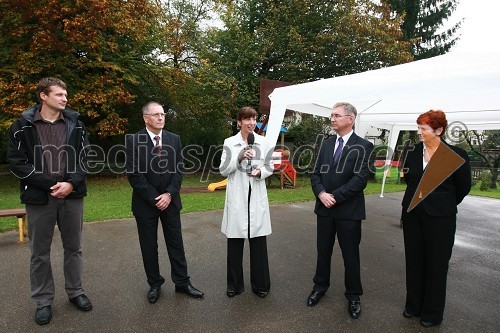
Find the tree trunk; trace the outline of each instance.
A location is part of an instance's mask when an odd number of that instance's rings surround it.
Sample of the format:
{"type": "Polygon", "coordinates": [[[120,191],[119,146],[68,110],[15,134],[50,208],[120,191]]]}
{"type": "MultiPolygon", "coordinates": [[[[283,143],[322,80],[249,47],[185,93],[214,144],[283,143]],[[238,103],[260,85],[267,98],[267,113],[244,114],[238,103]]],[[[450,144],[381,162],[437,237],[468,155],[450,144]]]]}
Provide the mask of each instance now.
{"type": "Polygon", "coordinates": [[[492,174],[492,180],[491,178],[490,188],[493,189],[497,189],[497,182],[498,176],[498,172],[496,172],[492,174]]]}
{"type": "Polygon", "coordinates": [[[499,170],[500,158],[497,158],[494,162],[493,167],[491,170],[492,176],[490,184],[490,188],[493,189],[497,189],[497,182],[499,174],[499,170]]]}

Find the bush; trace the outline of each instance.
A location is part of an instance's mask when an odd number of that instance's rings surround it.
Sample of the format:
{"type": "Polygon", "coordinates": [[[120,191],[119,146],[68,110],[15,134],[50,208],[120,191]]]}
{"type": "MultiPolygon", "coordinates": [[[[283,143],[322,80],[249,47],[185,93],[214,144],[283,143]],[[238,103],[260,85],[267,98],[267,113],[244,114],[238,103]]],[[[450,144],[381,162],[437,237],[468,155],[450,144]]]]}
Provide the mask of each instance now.
{"type": "Polygon", "coordinates": [[[480,191],[487,191],[490,187],[492,176],[491,172],[488,170],[484,170],[481,172],[480,179],[481,182],[480,187],[480,191]]]}

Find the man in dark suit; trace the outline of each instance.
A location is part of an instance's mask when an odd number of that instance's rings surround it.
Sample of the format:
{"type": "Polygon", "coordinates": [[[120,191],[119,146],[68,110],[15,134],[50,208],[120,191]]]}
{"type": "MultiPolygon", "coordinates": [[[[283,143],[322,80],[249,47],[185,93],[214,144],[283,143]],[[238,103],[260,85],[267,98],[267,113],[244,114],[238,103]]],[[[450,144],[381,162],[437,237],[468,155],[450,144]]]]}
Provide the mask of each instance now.
{"type": "Polygon", "coordinates": [[[336,103],[331,114],[331,128],[336,131],[337,135],[326,140],[322,143],[311,179],[312,188],[316,198],[315,213],[317,217],[317,264],[313,290],[307,300],[307,306],[313,306],[317,304],[330,286],[331,259],[336,234],[341,248],[344,261],[345,275],[345,296],[348,301],[348,310],[351,317],[355,319],[359,318],[361,312],[360,297],[363,294],[360,275],[360,268],[359,245],[361,238],[361,220],[365,219],[365,203],[363,191],[366,186],[369,175],[369,158],[373,148],[372,144],[353,133],[353,127],[357,113],[355,107],[348,103],[336,103]]]}
{"type": "Polygon", "coordinates": [[[132,202],[132,210],[136,220],[144,266],[150,289],[147,296],[150,303],[154,303],[160,298],[160,289],[165,280],[159,272],[157,235],[158,218],[161,222],[171,267],[171,278],[175,285],[175,291],[185,293],[194,298],[201,298],[205,294],[192,286],[189,279],[182,237],[180,214],[182,207],[180,195],[182,176],[180,168],[183,162],[181,151],[182,147],[179,135],[163,130],[165,123],[165,114],[162,106],[155,102],[149,102],[143,107],[142,112],[146,128],[128,137],[126,142],[128,179],[133,189],[132,202]]]}

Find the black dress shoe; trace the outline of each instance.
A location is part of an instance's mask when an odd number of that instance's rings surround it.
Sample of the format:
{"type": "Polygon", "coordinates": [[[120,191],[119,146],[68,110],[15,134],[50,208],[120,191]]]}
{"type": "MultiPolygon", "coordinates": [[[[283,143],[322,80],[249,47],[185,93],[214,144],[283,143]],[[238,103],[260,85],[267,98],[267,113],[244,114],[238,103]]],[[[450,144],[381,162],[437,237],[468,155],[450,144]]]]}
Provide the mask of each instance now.
{"type": "Polygon", "coordinates": [[[359,300],[354,300],[356,301],[349,301],[348,308],[349,315],[354,319],[358,319],[360,317],[361,311],[361,305],[359,300]]]}
{"type": "Polygon", "coordinates": [[[440,324],[440,321],[439,323],[433,322],[422,320],[420,320],[420,325],[427,328],[429,327],[436,326],[440,324]]]}
{"type": "Polygon", "coordinates": [[[194,298],[202,298],[204,295],[204,293],[199,290],[195,288],[191,285],[186,285],[188,286],[181,287],[177,286],[175,287],[175,291],[179,293],[184,293],[194,298]]]}
{"type": "Polygon", "coordinates": [[[418,314],[413,312],[406,309],[405,309],[403,313],[403,316],[406,318],[410,318],[417,317],[420,315],[418,314]]]}
{"type": "Polygon", "coordinates": [[[325,292],[321,292],[313,290],[309,296],[307,300],[307,306],[309,306],[311,307],[316,305],[320,301],[321,297],[325,295],[325,292]]]}
{"type": "Polygon", "coordinates": [[[88,311],[92,309],[94,307],[93,306],[89,299],[85,294],[82,294],[80,295],[70,299],[69,301],[75,305],[79,310],[84,311],[88,311]]]}
{"type": "Polygon", "coordinates": [[[46,307],[38,308],[36,309],[35,318],[36,323],[39,325],[43,325],[47,324],[51,321],[52,315],[51,310],[51,306],[44,306],[46,307]]]}
{"type": "Polygon", "coordinates": [[[159,299],[161,291],[161,286],[151,286],[149,291],[147,295],[148,300],[150,303],[154,303],[159,299]]]}
{"type": "Polygon", "coordinates": [[[267,297],[268,293],[268,291],[254,291],[254,292],[258,297],[263,298],[267,297]]]}

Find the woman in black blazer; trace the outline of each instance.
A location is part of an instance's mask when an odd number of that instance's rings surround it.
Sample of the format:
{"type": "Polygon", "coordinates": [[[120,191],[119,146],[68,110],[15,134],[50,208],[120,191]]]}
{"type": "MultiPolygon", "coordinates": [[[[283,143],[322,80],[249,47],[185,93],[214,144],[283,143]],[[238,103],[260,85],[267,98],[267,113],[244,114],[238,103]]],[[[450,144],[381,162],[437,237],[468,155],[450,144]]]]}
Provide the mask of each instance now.
{"type": "Polygon", "coordinates": [[[407,297],[403,316],[407,318],[421,316],[420,324],[425,327],[439,325],[442,321],[445,304],[447,273],[455,238],[457,206],[469,192],[471,187],[471,173],[469,159],[464,150],[447,144],[441,138],[448,124],[444,112],[432,110],[418,116],[417,120],[420,143],[407,150],[404,160],[405,179],[407,186],[402,203],[402,218],[404,237],[406,268],[406,281],[407,297]]]}

